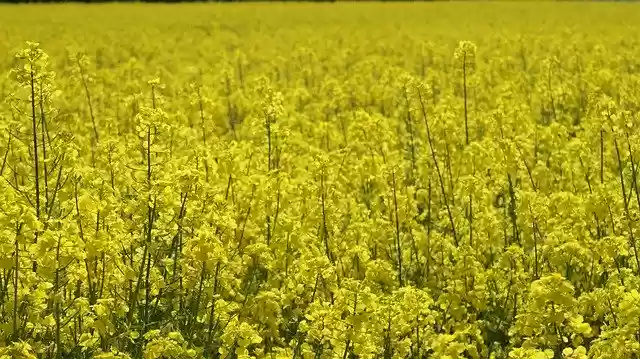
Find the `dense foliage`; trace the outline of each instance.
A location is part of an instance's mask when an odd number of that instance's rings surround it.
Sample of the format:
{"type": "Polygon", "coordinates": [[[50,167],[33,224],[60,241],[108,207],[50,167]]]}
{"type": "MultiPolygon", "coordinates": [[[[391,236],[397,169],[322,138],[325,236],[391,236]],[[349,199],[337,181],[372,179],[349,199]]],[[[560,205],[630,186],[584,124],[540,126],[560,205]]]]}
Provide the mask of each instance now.
{"type": "Polygon", "coordinates": [[[533,4],[255,5],[190,5],[178,7],[140,5],[0,7],[0,72],[0,228],[0,358],[527,358],[638,358],[640,354],[640,194],[638,174],[640,163],[640,46],[638,39],[640,7],[615,5],[533,4]]]}

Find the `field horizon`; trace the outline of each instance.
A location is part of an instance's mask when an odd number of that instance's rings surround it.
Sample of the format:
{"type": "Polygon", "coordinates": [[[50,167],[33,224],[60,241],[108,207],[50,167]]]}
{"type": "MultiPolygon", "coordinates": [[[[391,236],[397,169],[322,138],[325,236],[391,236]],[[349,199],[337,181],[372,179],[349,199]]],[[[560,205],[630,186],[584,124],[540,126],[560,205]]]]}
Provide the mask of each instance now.
{"type": "Polygon", "coordinates": [[[75,4],[0,5],[0,309],[0,359],[176,359],[199,358],[236,359],[636,359],[640,357],[640,117],[640,5],[605,2],[459,2],[319,3],[75,4]]]}

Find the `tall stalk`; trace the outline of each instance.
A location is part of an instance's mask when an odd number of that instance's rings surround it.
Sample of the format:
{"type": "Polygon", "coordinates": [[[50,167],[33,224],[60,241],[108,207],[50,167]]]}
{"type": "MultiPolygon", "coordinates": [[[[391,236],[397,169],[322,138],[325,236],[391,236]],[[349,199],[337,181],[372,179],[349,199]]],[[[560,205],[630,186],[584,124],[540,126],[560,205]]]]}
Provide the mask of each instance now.
{"type": "Polygon", "coordinates": [[[621,185],[622,197],[624,206],[625,216],[627,218],[627,222],[629,233],[629,239],[630,245],[633,249],[636,263],[636,269],[639,275],[640,273],[640,256],[638,252],[634,233],[634,229],[632,226],[632,220],[629,209],[629,204],[626,197],[626,193],[622,162],[619,148],[617,138],[614,137],[614,144],[616,152],[618,164],[618,169],[621,185]]]}
{"type": "Polygon", "coordinates": [[[12,325],[12,340],[17,341],[19,338],[19,329],[18,308],[20,307],[18,299],[19,278],[20,272],[20,263],[19,259],[20,253],[20,245],[19,240],[21,233],[22,228],[22,224],[18,224],[16,228],[14,244],[14,267],[13,290],[13,298],[12,325]]]}
{"type": "MultiPolygon", "coordinates": [[[[40,176],[38,142],[37,119],[36,110],[35,87],[36,83],[35,76],[36,76],[33,61],[30,61],[30,84],[31,100],[32,138],[33,148],[34,152],[33,157],[33,161],[35,176],[35,200],[36,218],[40,221],[40,176]]],[[[39,231],[37,229],[34,233],[34,243],[38,242],[39,231]]],[[[33,264],[33,272],[37,272],[37,263],[34,259],[33,264]]]]}
{"type": "Polygon", "coordinates": [[[421,90],[418,86],[417,90],[427,133],[427,137],[431,153],[431,156],[434,163],[439,180],[441,192],[446,209],[448,215],[455,244],[457,247],[459,244],[458,237],[455,224],[453,217],[452,211],[448,201],[448,197],[445,190],[444,186],[444,182],[438,161],[436,155],[427,115],[421,90]]]}

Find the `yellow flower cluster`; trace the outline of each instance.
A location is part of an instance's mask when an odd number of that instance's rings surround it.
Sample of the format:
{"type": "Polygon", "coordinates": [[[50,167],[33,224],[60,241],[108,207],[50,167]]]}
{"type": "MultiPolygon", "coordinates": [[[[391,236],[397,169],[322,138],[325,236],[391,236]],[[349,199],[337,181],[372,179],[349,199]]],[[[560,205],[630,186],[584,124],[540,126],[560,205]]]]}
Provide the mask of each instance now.
{"type": "Polygon", "coordinates": [[[130,4],[2,7],[0,17],[0,139],[0,359],[66,358],[369,359],[508,359],[631,359],[640,357],[640,125],[640,50],[637,8],[620,4],[517,3],[140,5],[130,4]]]}

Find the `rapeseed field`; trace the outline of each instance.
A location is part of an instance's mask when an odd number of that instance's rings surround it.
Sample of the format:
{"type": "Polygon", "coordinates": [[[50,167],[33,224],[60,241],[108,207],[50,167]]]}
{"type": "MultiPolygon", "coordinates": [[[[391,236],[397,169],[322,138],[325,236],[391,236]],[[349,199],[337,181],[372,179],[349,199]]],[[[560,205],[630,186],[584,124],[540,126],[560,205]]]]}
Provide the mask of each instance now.
{"type": "Polygon", "coordinates": [[[628,3],[456,2],[452,3],[217,4],[155,5],[133,4],[0,6],[0,359],[56,358],[389,359],[394,358],[631,359],[640,357],[640,118],[640,6],[628,3]]]}

